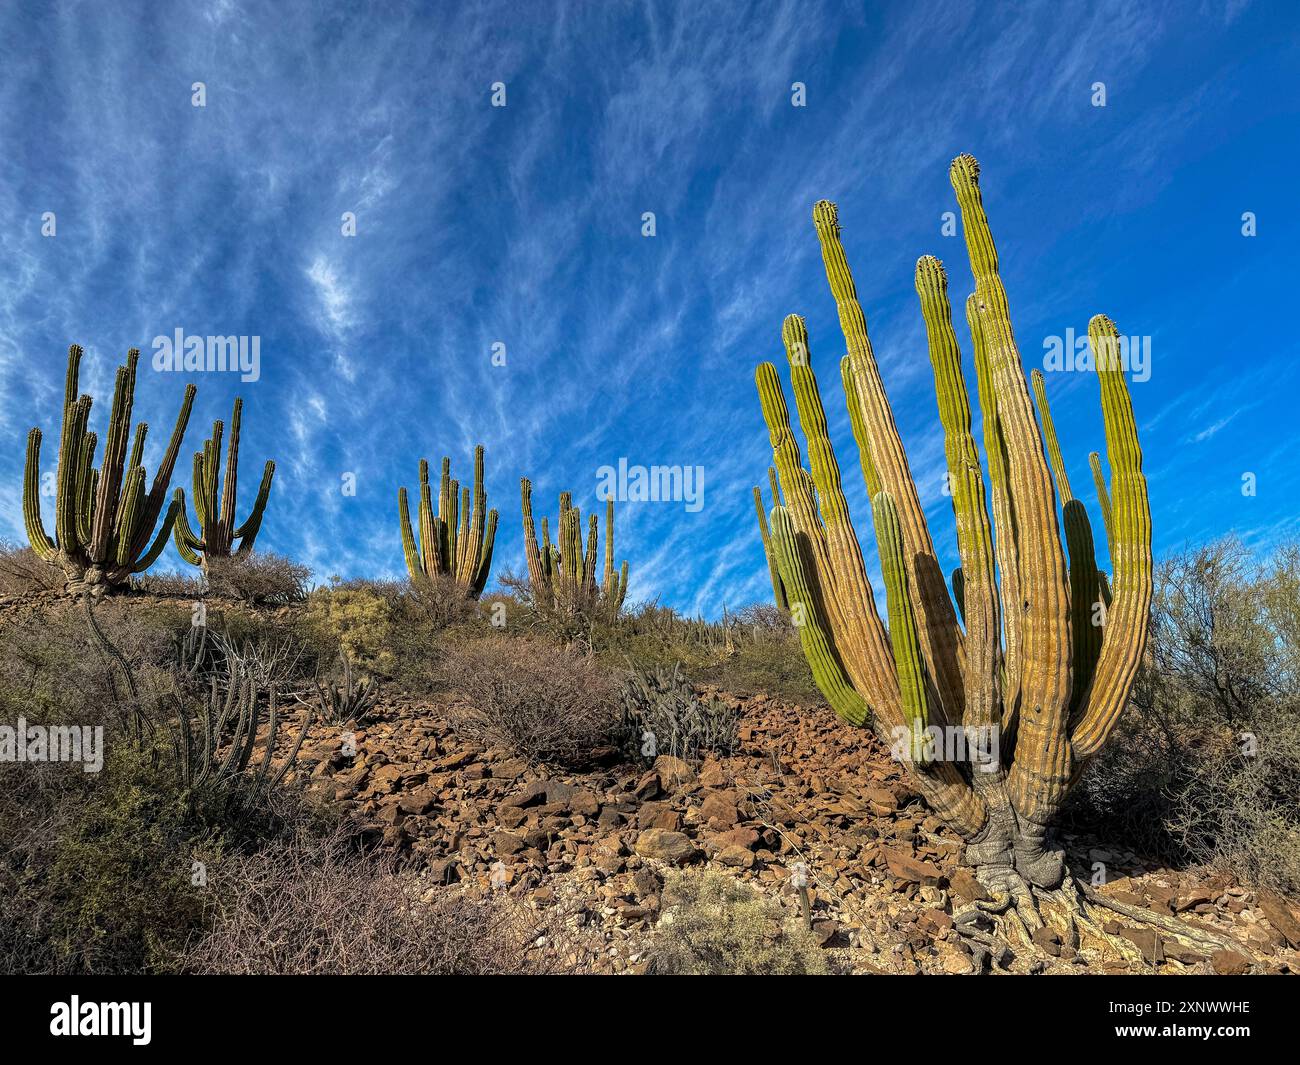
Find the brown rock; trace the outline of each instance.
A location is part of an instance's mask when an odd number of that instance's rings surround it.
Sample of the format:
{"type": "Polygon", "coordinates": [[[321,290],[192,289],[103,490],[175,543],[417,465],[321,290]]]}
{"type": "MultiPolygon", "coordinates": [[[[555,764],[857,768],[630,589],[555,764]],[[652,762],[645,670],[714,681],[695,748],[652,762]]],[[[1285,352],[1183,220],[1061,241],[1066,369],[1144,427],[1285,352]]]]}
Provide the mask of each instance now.
{"type": "Polygon", "coordinates": [[[434,809],[438,803],[438,796],[436,790],[429,788],[423,788],[418,790],[404,794],[398,804],[405,813],[415,815],[423,815],[434,809]]]}
{"type": "Polygon", "coordinates": [[[735,825],[739,819],[738,812],[734,803],[734,793],[726,792],[711,792],[705,796],[700,808],[700,818],[707,823],[713,823],[721,827],[728,828],[735,825]]]}
{"type": "Polygon", "coordinates": [[[683,833],[656,829],[650,829],[640,834],[635,845],[635,852],[642,857],[657,859],[671,864],[682,865],[694,860],[697,856],[698,852],[693,842],[683,833]]]}
{"type": "Polygon", "coordinates": [[[752,867],[755,863],[755,857],[752,851],[747,848],[736,845],[731,845],[724,848],[718,855],[718,861],[727,866],[747,869],[752,867]]]}
{"type": "Polygon", "coordinates": [[[1251,964],[1250,960],[1234,951],[1226,950],[1217,950],[1211,956],[1211,964],[1215,973],[1221,975],[1243,975],[1250,970],[1251,964]]]}
{"type": "Polygon", "coordinates": [[[664,755],[657,758],[654,765],[655,771],[663,787],[671,792],[695,783],[695,772],[688,763],[681,759],[670,755],[664,755]]]}
{"type": "Polygon", "coordinates": [[[1281,897],[1271,890],[1263,889],[1258,892],[1257,903],[1270,925],[1280,934],[1293,949],[1300,949],[1300,921],[1296,918],[1294,913],[1281,897]]]}
{"type": "Polygon", "coordinates": [[[499,857],[511,856],[525,849],[526,845],[524,840],[519,836],[510,832],[500,831],[492,834],[492,840],[495,853],[499,857]]]}
{"type": "Polygon", "coordinates": [[[886,847],[881,847],[889,873],[897,879],[907,883],[935,885],[944,877],[941,870],[931,862],[918,859],[901,849],[886,847]]]}
{"type": "Polygon", "coordinates": [[[984,901],[989,899],[989,895],[983,886],[979,882],[972,871],[964,867],[958,867],[950,877],[950,887],[954,895],[967,902],[984,901]]]}

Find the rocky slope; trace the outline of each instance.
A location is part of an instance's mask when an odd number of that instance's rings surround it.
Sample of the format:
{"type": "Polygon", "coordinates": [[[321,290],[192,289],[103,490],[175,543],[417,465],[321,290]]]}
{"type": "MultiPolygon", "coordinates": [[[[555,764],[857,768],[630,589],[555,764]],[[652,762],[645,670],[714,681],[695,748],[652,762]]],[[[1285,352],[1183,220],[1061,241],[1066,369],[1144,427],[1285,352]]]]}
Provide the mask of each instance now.
{"type": "MultiPolygon", "coordinates": [[[[469,893],[506,892],[534,910],[557,910],[580,969],[621,972],[643,968],[646,943],[660,912],[663,869],[673,866],[715,864],[781,898],[797,914],[790,869],[803,862],[812,890],[814,931],[844,970],[862,973],[970,973],[975,968],[952,928],[952,911],[982,890],[958,863],[963,845],[920,805],[901,768],[873,738],[840,725],[828,709],[803,709],[760,696],[744,701],[739,753],[694,767],[664,756],[651,765],[606,764],[582,773],[549,773],[503,751],[460,741],[448,726],[444,707],[405,700],[385,702],[365,726],[351,731],[317,726],[305,746],[300,768],[321,800],[343,804],[377,841],[402,853],[431,883],[455,885],[469,893]]],[[[1258,896],[1221,875],[1161,869],[1130,853],[1107,850],[1084,838],[1065,839],[1076,876],[1094,881],[1104,874],[1103,894],[1223,931],[1251,949],[1257,972],[1300,972],[1300,922],[1285,902],[1267,893],[1258,896]]],[[[1144,965],[1085,949],[1077,953],[1047,934],[1037,951],[1022,951],[1009,967],[1018,972],[1237,972],[1252,967],[1249,959],[1228,953],[1203,956],[1148,930],[1116,921],[1108,929],[1141,947],[1144,965]]]]}

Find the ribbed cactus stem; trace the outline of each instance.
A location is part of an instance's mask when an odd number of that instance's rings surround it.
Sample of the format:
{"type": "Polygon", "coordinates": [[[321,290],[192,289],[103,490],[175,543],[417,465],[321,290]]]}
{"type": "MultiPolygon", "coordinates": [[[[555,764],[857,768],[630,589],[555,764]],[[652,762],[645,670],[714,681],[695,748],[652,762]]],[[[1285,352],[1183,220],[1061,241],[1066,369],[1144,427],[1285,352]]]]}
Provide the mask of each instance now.
{"type": "Polygon", "coordinates": [[[998,271],[998,261],[978,182],[979,168],[973,157],[962,155],[953,162],[949,175],[961,209],[970,263],[975,280],[976,307],[992,371],[1000,426],[1007,450],[1009,480],[1016,525],[1022,619],[1022,666],[1016,756],[1010,775],[1010,791],[1019,815],[1039,825],[1053,817],[1068,788],[1072,765],[1066,730],[1070,683],[1071,652],[1067,569],[1060,538],[1050,475],[1012,327],[1006,293],[998,271]]]}
{"type": "Polygon", "coordinates": [[[978,447],[972,433],[969,398],[961,366],[961,354],[953,325],[945,271],[937,258],[926,256],[917,261],[915,283],[925,324],[941,423],[944,433],[948,483],[951,493],[961,567],[961,599],[959,605],[966,628],[964,684],[965,708],[962,723],[968,728],[987,729],[1001,723],[1001,689],[999,673],[999,645],[1000,623],[994,573],[993,540],[985,494],[985,485],[978,447]]]}
{"type": "Polygon", "coordinates": [[[1095,620],[1095,608],[1099,598],[1098,576],[1092,532],[1086,509],[1072,495],[1045,387],[1044,374],[1035,368],[1030,375],[1049,460],[1062,504],[1064,533],[1069,559],[1072,652],[1073,658],[1070,710],[1072,721],[1076,718],[1085,691],[1091,679],[1101,644],[1101,631],[1095,620]]]}
{"type": "MultiPolygon", "coordinates": [[[[784,614],[789,614],[789,600],[780,573],[778,561],[773,546],[761,490],[759,486],[753,486],[753,494],[761,540],[772,586],[774,601],[779,610],[784,614]]],[[[774,468],[769,466],[769,473],[774,481],[774,468]]]]}
{"type": "Polygon", "coordinates": [[[1101,748],[1123,709],[1146,646],[1153,581],[1150,508],[1132,404],[1119,355],[1119,334],[1111,319],[1098,315],[1089,324],[1089,338],[1101,387],[1102,409],[1113,499],[1112,516],[1114,535],[1111,546],[1113,577],[1113,601],[1107,614],[1101,650],[1072,741],[1076,758],[1089,758],[1101,748]]]}
{"type": "Polygon", "coordinates": [[[608,619],[617,618],[627,592],[628,564],[624,561],[620,570],[614,569],[614,499],[606,499],[605,546],[602,571],[599,522],[595,513],[588,516],[585,540],[580,509],[573,506],[571,492],[561,492],[556,545],[550,543],[548,518],[541,518],[542,544],[538,544],[532,509],[532,483],[525,477],[521,482],[521,508],[531,596],[535,607],[543,612],[558,611],[567,615],[600,615],[608,619]]]}
{"type": "Polygon", "coordinates": [[[873,470],[879,489],[888,492],[895,503],[905,544],[904,556],[920,627],[921,649],[938,697],[930,709],[937,723],[961,719],[964,699],[962,676],[964,655],[963,638],[947,588],[946,576],[938,563],[907,457],[883,384],[842,242],[836,204],[821,200],[814,206],[813,217],[829,285],[836,304],[851,366],[851,375],[873,470]]]}
{"type": "Polygon", "coordinates": [[[922,766],[931,758],[929,738],[925,731],[930,723],[924,666],[916,626],[914,607],[908,584],[904,542],[895,504],[887,492],[881,491],[872,500],[875,530],[886,594],[889,631],[897,669],[904,716],[909,728],[911,761],[922,766]]]}
{"type": "Polygon", "coordinates": [[[824,613],[815,601],[806,574],[810,563],[800,557],[799,539],[788,510],[776,505],[771,514],[773,556],[780,574],[776,579],[788,591],[790,611],[805,655],[818,687],[838,716],[852,725],[863,726],[869,724],[871,711],[856,690],[835,653],[833,641],[822,620],[824,613]]]}
{"type": "Polygon", "coordinates": [[[221,420],[214,421],[211,435],[204,443],[202,451],[193,455],[193,495],[198,529],[191,527],[182,505],[179,511],[174,531],[175,545],[183,560],[206,570],[212,560],[247,556],[252,550],[262,522],[273,480],[275,465],[274,461],[266,461],[258,492],[249,516],[240,526],[235,519],[238,486],[238,466],[242,427],[242,399],[237,397],[234,402],[225,452],[224,477],[222,471],[222,445],[225,427],[221,420]]]}
{"type": "MultiPolygon", "coordinates": [[[[450,475],[450,457],[444,457],[442,462],[437,513],[434,510],[428,460],[421,458],[418,465],[419,485],[418,540],[411,520],[407,490],[401,487],[398,495],[399,525],[405,562],[412,583],[420,587],[445,578],[467,598],[476,599],[481,596],[489,574],[498,516],[496,510],[487,511],[484,484],[484,448],[479,444],[474,451],[474,485],[461,487],[450,475]]],[[[531,487],[526,481],[520,486],[525,512],[529,513],[531,487]]]]}
{"type": "Polygon", "coordinates": [[[1108,544],[1113,541],[1111,500],[1099,453],[1094,451],[1089,454],[1089,461],[1108,544]]]}

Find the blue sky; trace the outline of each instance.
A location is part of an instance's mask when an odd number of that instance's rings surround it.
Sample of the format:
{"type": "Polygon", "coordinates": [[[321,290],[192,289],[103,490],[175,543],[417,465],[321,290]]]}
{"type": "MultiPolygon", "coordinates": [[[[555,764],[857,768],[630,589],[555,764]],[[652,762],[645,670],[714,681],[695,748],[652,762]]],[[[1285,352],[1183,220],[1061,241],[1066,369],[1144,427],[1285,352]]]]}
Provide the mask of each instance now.
{"type": "MultiPolygon", "coordinates": [[[[523,569],[517,481],[530,475],[542,513],[568,488],[584,510],[594,504],[598,467],[618,463],[703,466],[705,504],[623,503],[617,548],[631,562],[631,594],[708,615],[771,595],[749,495],[771,458],[751,375],[758,360],[779,357],[782,316],[804,313],[859,533],[874,566],[869,519],[836,370],[843,347],[810,219],[814,200],[834,199],[882,371],[945,565],[956,563],[932,381],[912,279],[919,254],[945,259],[958,308],[971,287],[962,238],[942,235],[943,212],[955,210],[946,165],[961,150],[977,155],[1025,365],[1041,365],[1044,342],[1107,312],[1124,333],[1150,337],[1151,377],[1133,385],[1160,554],[1234,530],[1260,549],[1293,532],[1300,481],[1293,447],[1300,373],[1293,313],[1300,233],[1293,197],[1300,166],[1300,14],[1294,3],[793,4],[689,3],[26,3],[0,10],[0,369],[0,535],[22,541],[20,489],[24,435],[39,423],[51,469],[67,344],[87,347],[82,381],[103,421],[114,369],[127,349],[173,333],[260,336],[261,379],[141,372],[136,411],[155,427],[146,467],[152,472],[187,379],[200,389],[179,472],[188,491],[188,457],[238,393],[244,395],[244,514],[263,458],[277,459],[277,480],[258,546],[297,557],[325,577],[402,574],[396,488],[415,485],[418,458],[451,455],[454,472],[468,473],[474,443],[486,444],[488,501],[502,510],[495,569],[523,569]],[[356,214],[357,236],[341,235],[341,214],[356,214]],[[506,84],[506,107],[490,106],[494,82],[506,84]],[[805,83],[806,107],[792,107],[792,83],[805,83]],[[192,83],[206,84],[206,107],[192,106],[192,83]],[[42,236],[43,213],[55,212],[57,236],[42,236]],[[1257,236],[1242,236],[1243,213],[1255,213],[1257,236]],[[644,212],[655,212],[656,236],[642,236],[644,212]],[[1094,82],[1105,83],[1106,107],[1093,106],[1094,82]]],[[[1104,443],[1094,376],[1049,374],[1048,386],[1075,490],[1092,505],[1086,454],[1104,443]]]]}

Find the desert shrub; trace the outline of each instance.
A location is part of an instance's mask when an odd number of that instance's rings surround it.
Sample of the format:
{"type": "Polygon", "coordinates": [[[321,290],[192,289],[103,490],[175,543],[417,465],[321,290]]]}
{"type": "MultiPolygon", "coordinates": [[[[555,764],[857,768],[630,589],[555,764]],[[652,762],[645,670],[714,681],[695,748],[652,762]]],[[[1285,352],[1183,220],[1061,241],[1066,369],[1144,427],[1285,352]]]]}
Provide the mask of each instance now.
{"type": "Polygon", "coordinates": [[[652,760],[656,755],[664,754],[695,761],[707,752],[729,755],[737,745],[740,709],[717,697],[700,698],[678,663],[670,670],[636,671],[626,680],[621,694],[623,709],[620,737],[625,752],[631,757],[643,756],[652,760]]]}
{"type": "Polygon", "coordinates": [[[60,569],[41,560],[30,547],[23,547],[0,539],[0,595],[17,595],[37,592],[62,591],[66,579],[60,569]]]}
{"type": "Polygon", "coordinates": [[[146,594],[164,597],[181,597],[196,600],[203,598],[207,593],[207,585],[202,573],[188,569],[178,572],[156,571],[152,570],[130,577],[130,589],[146,594]]]}
{"type": "Polygon", "coordinates": [[[208,561],[206,575],[209,588],[213,595],[233,598],[250,605],[285,605],[306,601],[310,569],[285,557],[267,552],[254,551],[247,555],[213,558],[208,561]]]}
{"type": "Polygon", "coordinates": [[[1300,890],[1300,638],[1296,595],[1300,584],[1300,550],[1287,546],[1262,565],[1251,559],[1240,543],[1230,538],[1166,561],[1157,570],[1150,645],[1127,712],[1115,737],[1085,775],[1072,808],[1079,822],[1100,827],[1165,860],[1204,863],[1228,869],[1246,880],[1293,892],[1300,890]]]}
{"type": "Polygon", "coordinates": [[[664,889],[664,913],[657,926],[650,948],[649,972],[660,975],[829,975],[828,961],[813,934],[796,919],[786,915],[779,902],[721,872],[708,870],[701,872],[670,872],[664,889]]]}
{"type": "Polygon", "coordinates": [[[363,673],[391,677],[397,660],[392,648],[399,595],[397,586],[370,582],[347,582],[315,590],[308,599],[306,622],[320,629],[326,639],[341,647],[353,665],[363,673]]]}
{"type": "Polygon", "coordinates": [[[545,960],[530,945],[532,925],[507,905],[473,902],[427,886],[379,856],[356,853],[341,835],[318,840],[309,837],[271,844],[254,854],[223,861],[214,868],[211,884],[216,902],[211,929],[181,954],[177,966],[184,972],[225,975],[262,974],[381,974],[466,975],[535,973],[547,970],[545,960]]]}
{"type": "Polygon", "coordinates": [[[540,640],[492,635],[459,643],[447,649],[440,664],[447,684],[465,700],[453,706],[452,723],[458,732],[482,742],[505,745],[531,760],[579,765],[611,746],[617,722],[618,682],[612,673],[588,656],[578,655],[540,640]]]}
{"type": "Polygon", "coordinates": [[[103,771],[88,775],[77,765],[10,765],[0,770],[0,831],[6,842],[0,862],[0,968],[7,972],[95,974],[152,971],[203,922],[203,896],[191,883],[193,861],[208,861],[220,847],[214,834],[189,824],[165,773],[154,765],[149,753],[109,742],[103,771]]]}

